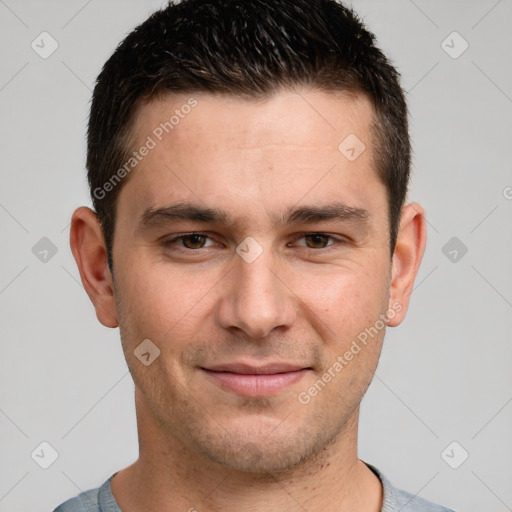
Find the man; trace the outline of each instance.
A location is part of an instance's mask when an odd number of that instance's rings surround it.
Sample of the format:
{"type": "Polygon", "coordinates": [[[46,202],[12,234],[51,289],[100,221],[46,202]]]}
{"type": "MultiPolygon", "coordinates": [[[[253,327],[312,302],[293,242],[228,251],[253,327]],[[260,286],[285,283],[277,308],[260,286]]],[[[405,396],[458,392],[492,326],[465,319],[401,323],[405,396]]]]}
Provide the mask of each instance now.
{"type": "Polygon", "coordinates": [[[119,328],[126,360],[134,380],[140,452],[138,461],[111,476],[100,488],[88,491],[58,507],[56,512],[87,511],[115,512],[233,511],[312,512],[444,511],[448,510],[394,488],[379,470],[357,458],[358,408],[377,367],[386,327],[402,322],[425,247],[426,233],[424,211],[418,203],[405,204],[410,164],[407,110],[397,74],[353,12],[332,0],[185,0],[157,12],[127,36],[103,68],[95,88],[89,121],[87,169],[95,211],[79,207],[72,218],[71,245],[85,287],[102,325],[119,328]]]}

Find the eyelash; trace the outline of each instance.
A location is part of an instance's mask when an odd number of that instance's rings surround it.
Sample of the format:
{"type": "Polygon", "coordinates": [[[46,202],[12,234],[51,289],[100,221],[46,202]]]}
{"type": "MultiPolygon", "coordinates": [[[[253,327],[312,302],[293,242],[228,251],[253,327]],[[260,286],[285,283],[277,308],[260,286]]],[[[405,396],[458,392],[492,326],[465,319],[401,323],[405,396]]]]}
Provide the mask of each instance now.
{"type": "MultiPolygon", "coordinates": [[[[348,243],[346,239],[340,238],[321,232],[306,232],[298,234],[294,239],[294,242],[308,236],[319,236],[328,238],[328,244],[324,247],[315,248],[304,246],[300,246],[307,251],[320,252],[318,251],[326,252],[340,245],[343,245],[348,243]],[[334,243],[329,244],[330,240],[334,243]]],[[[213,240],[211,237],[204,233],[198,232],[191,232],[174,237],[170,239],[164,239],[162,243],[166,248],[173,245],[177,245],[178,242],[195,235],[213,240]]],[[[200,247],[196,249],[193,249],[182,246],[178,246],[180,251],[191,252],[198,252],[202,249],[207,249],[211,247],[200,247]]]]}

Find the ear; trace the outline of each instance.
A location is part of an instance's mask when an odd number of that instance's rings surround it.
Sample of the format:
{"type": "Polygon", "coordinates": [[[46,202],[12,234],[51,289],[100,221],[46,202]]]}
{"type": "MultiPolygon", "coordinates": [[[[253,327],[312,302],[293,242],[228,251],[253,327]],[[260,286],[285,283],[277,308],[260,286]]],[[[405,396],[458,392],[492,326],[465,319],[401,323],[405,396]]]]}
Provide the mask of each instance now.
{"type": "Polygon", "coordinates": [[[392,260],[392,268],[388,309],[396,312],[393,318],[389,318],[387,324],[391,327],[399,325],[405,317],[416,276],[424,253],[426,242],[426,222],[424,209],[417,203],[410,203],[403,208],[397,237],[397,241],[392,260]]]}
{"type": "Polygon", "coordinates": [[[113,328],[118,326],[118,320],[115,306],[113,281],[107,260],[107,251],[101,227],[95,212],[85,207],[80,207],[73,213],[70,234],[70,246],[79,270],[82,283],[95,308],[97,318],[104,326],[113,328]]]}

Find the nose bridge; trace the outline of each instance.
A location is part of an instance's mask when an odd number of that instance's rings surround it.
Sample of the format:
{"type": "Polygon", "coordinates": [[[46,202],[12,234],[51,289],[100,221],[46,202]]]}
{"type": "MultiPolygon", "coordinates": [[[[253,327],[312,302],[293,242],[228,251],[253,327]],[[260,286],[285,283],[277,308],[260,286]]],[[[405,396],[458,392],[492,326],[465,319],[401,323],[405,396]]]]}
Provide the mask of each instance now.
{"type": "Polygon", "coordinates": [[[295,317],[295,306],[293,302],[293,295],[280,279],[273,254],[270,248],[265,249],[261,248],[258,255],[254,257],[255,246],[250,247],[250,241],[248,245],[240,244],[235,257],[233,270],[230,274],[232,282],[221,299],[222,303],[219,309],[219,321],[222,326],[227,329],[235,327],[244,331],[252,338],[261,338],[267,336],[274,328],[283,326],[290,327],[295,317]],[[246,257],[253,251],[252,257],[246,257]]]}

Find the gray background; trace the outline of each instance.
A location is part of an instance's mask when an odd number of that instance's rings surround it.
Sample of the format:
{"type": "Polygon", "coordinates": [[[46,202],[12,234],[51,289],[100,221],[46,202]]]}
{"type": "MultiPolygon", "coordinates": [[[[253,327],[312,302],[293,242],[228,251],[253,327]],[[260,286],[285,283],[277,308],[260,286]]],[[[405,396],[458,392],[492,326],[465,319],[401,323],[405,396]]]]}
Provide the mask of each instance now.
{"type": "MultiPolygon", "coordinates": [[[[408,317],[400,327],[389,330],[379,368],[362,406],[360,457],[381,469],[395,485],[461,511],[503,512],[512,509],[512,313],[512,148],[512,1],[355,0],[353,4],[399,69],[409,97],[415,157],[410,199],[423,203],[428,215],[428,247],[416,284],[408,317]]],[[[2,155],[0,197],[1,254],[0,277],[1,350],[0,357],[0,512],[47,511],[80,491],[100,485],[113,472],[133,462],[138,452],[133,401],[133,384],[126,367],[117,331],[100,326],[81,284],[68,246],[69,222],[73,208],[89,202],[85,176],[85,135],[91,89],[101,67],[122,37],[164,2],[95,0],[41,1],[0,0],[0,94],[2,155]],[[51,42],[40,33],[46,31],[59,43],[56,51],[45,60],[31,48],[32,40],[49,50],[51,42]],[[59,456],[46,470],[39,466],[52,462],[51,450],[40,442],[48,442],[59,456]]]]}

